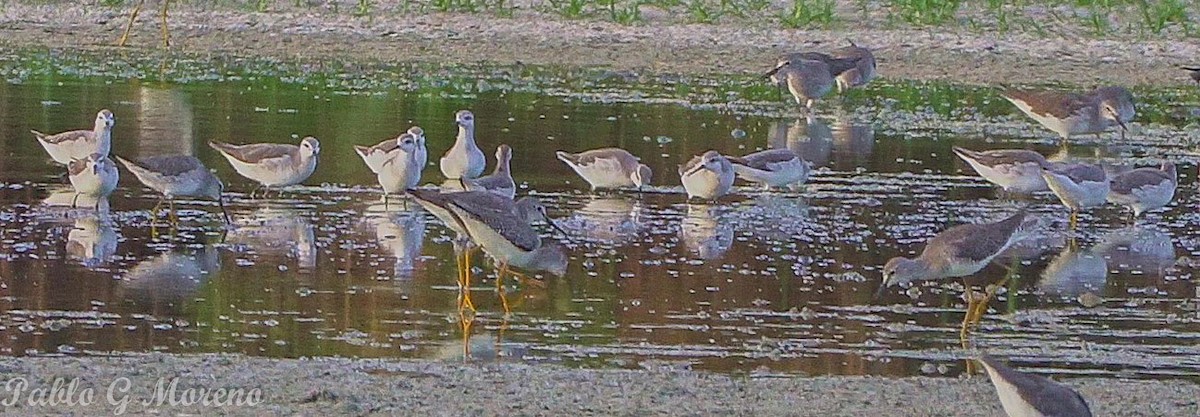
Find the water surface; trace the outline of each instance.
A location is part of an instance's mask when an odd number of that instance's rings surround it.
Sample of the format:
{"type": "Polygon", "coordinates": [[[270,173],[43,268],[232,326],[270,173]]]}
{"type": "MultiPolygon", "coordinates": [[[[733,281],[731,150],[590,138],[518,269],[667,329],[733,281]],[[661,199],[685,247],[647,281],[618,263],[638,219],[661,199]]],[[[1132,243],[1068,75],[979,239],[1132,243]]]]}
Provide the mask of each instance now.
{"type": "MultiPolygon", "coordinates": [[[[1104,147],[1087,138],[1069,149],[1070,156],[1146,165],[1166,157],[1179,163],[1180,189],[1171,207],[1131,223],[1126,212],[1111,206],[1083,215],[1075,246],[1063,234],[1066,212],[1049,194],[1014,201],[993,189],[952,156],[951,145],[977,149],[1015,147],[1058,153],[1052,134],[1032,124],[988,88],[881,81],[843,101],[826,101],[815,118],[804,118],[756,79],[690,79],[529,68],[366,68],[360,74],[289,73],[265,67],[177,70],[194,75],[126,80],[117,63],[86,73],[87,63],[16,54],[3,60],[7,82],[0,84],[0,226],[0,352],[9,355],[106,355],[127,352],[228,352],[278,357],[411,357],[462,360],[464,339],[474,360],[508,360],[599,367],[683,367],[741,374],[959,375],[974,348],[1019,360],[1052,374],[1194,379],[1200,369],[1200,317],[1195,273],[1200,219],[1192,153],[1194,93],[1139,90],[1139,124],[1127,142],[1104,147]],[[569,247],[570,265],[566,278],[544,277],[544,285],[511,284],[504,296],[513,313],[505,316],[489,263],[477,262],[471,296],[479,311],[473,316],[460,314],[450,231],[414,204],[382,206],[371,175],[350,146],[384,141],[416,123],[426,129],[432,162],[454,141],[453,113],[462,108],[476,113],[480,144],[489,156],[500,142],[515,146],[514,172],[523,193],[536,194],[573,239],[545,232],[569,247]],[[69,208],[70,186],[28,132],[86,128],[100,107],[117,115],[113,153],[130,158],[179,153],[196,155],[229,184],[234,226],[225,231],[212,203],[182,203],[183,225],[177,234],[152,225],[148,210],[158,201],[126,173],[106,212],[69,208]],[[967,281],[977,286],[1010,278],[964,349],[958,331],[965,309],[962,280],[920,283],[873,301],[881,264],[894,255],[914,255],[928,237],[952,224],[998,218],[1026,205],[1050,224],[1045,234],[967,281]],[[709,148],[736,155],[771,147],[793,148],[819,168],[809,186],[767,191],[745,185],[718,203],[687,202],[678,185],[676,165],[709,148]],[[249,200],[252,183],[238,176],[205,141],[294,143],[307,134],[322,142],[321,164],[310,180],[277,198],[249,200]],[[656,172],[651,191],[594,194],[552,153],[618,145],[642,157],[656,172]]],[[[425,182],[442,181],[434,165],[425,169],[425,182]]]]}

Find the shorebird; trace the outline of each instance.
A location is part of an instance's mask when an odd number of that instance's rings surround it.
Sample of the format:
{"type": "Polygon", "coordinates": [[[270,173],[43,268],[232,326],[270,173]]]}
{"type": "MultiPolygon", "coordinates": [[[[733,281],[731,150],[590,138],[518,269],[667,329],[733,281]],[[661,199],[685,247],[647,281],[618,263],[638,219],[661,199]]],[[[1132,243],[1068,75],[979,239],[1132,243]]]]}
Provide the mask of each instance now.
{"type": "MultiPolygon", "coordinates": [[[[946,229],[929,240],[919,256],[915,258],[893,257],[883,267],[883,283],[874,296],[879,298],[888,288],[917,280],[931,280],[964,277],[976,274],[1011,246],[1025,238],[1028,232],[1037,224],[1036,220],[1027,220],[1025,210],[1020,211],[996,223],[972,224],[963,224],[946,229]]],[[[969,324],[978,322],[986,310],[987,302],[992,298],[995,288],[1007,281],[1007,276],[999,285],[986,287],[983,299],[978,301],[974,299],[974,290],[965,287],[964,295],[968,304],[959,335],[966,340],[969,324]]]]}
{"type": "MultiPolygon", "coordinates": [[[[501,286],[506,274],[522,277],[508,268],[513,267],[533,271],[545,271],[560,277],[564,275],[567,267],[567,258],[560,245],[543,243],[537,233],[530,225],[531,221],[544,220],[561,233],[566,234],[545,215],[545,208],[533,197],[526,197],[516,202],[485,191],[474,191],[445,193],[429,190],[409,190],[410,194],[424,207],[454,230],[474,243],[495,260],[498,266],[497,287],[501,286]]],[[[459,281],[463,289],[469,289],[470,275],[470,249],[459,258],[459,281]]],[[[455,248],[459,251],[460,245],[456,243],[455,248]]]]}
{"type": "Polygon", "coordinates": [[[417,126],[412,126],[406,131],[416,139],[416,145],[417,143],[415,161],[421,172],[428,164],[428,153],[426,145],[426,138],[423,129],[417,126]]]}
{"type": "Polygon", "coordinates": [[[475,178],[481,175],[485,168],[486,163],[485,156],[476,144],[474,135],[475,129],[473,112],[462,110],[456,113],[456,122],[458,126],[458,133],[454,144],[440,160],[439,166],[443,174],[447,179],[458,180],[463,189],[466,189],[465,179],[475,178]]]}
{"type": "Polygon", "coordinates": [[[645,186],[649,185],[652,175],[650,167],[641,163],[639,158],[621,148],[600,148],[573,154],[562,151],[556,152],[557,158],[565,163],[570,167],[581,177],[591,185],[592,191],[605,188],[634,187],[640,189],[645,186]]]}
{"type": "Polygon", "coordinates": [[[1120,127],[1122,140],[1128,128],[1126,123],[1131,121],[1136,113],[1132,94],[1124,87],[1101,87],[1084,94],[1049,91],[1027,91],[1010,89],[1000,94],[1006,99],[1014,104],[1024,113],[1060,136],[1065,144],[1071,135],[1088,134],[1100,134],[1115,125],[1120,127]]]}
{"type": "Polygon", "coordinates": [[[168,202],[171,211],[170,215],[174,224],[179,224],[173,202],[176,197],[207,197],[215,200],[220,208],[227,224],[231,222],[222,200],[223,183],[195,157],[183,155],[149,157],[133,162],[120,157],[116,157],[143,185],[161,194],[162,197],[152,211],[153,215],[157,218],[157,213],[164,201],[168,202]]]}
{"type": "Polygon", "coordinates": [[[1177,184],[1177,174],[1174,162],[1164,162],[1158,167],[1145,167],[1135,169],[1112,178],[1111,190],[1108,196],[1108,202],[1131,208],[1135,219],[1145,212],[1166,206],[1173,199],[1177,184]]]}
{"type": "Polygon", "coordinates": [[[115,123],[115,119],[112,112],[106,108],[97,112],[93,130],[74,130],[50,135],[34,130],[30,130],[52,159],[58,163],[65,165],[73,159],[85,159],[94,154],[99,154],[105,157],[109,155],[111,147],[111,130],[115,123]]]}
{"type": "Polygon", "coordinates": [[[737,176],[747,181],[762,184],[767,188],[785,186],[793,184],[802,184],[807,181],[810,171],[810,164],[802,159],[799,155],[788,149],[773,149],[753,153],[739,158],[728,158],[737,176]]]}
{"type": "Polygon", "coordinates": [[[972,275],[980,271],[994,258],[1016,242],[1020,240],[1032,225],[1026,223],[1026,212],[1022,210],[1000,221],[993,223],[958,225],[945,230],[929,240],[920,255],[916,258],[894,257],[887,262],[883,269],[883,285],[880,292],[891,286],[907,283],[916,280],[926,280],[961,277],[972,275]]]}
{"type": "Polygon", "coordinates": [[[839,73],[835,74],[839,93],[843,94],[850,88],[862,86],[866,84],[876,77],[876,62],[872,52],[866,48],[860,47],[848,39],[849,45],[845,47],[835,50],[830,54],[835,58],[845,60],[849,60],[854,63],[853,67],[839,73]]]}
{"type": "Polygon", "coordinates": [[[969,164],[984,179],[999,186],[1006,191],[1026,194],[1050,190],[1042,176],[1042,169],[1051,165],[1044,156],[1036,152],[1027,150],[1004,150],[974,151],[959,147],[953,147],[954,153],[969,164]]]}
{"type": "Polygon", "coordinates": [[[1073,230],[1077,222],[1078,213],[1082,210],[1103,205],[1107,200],[1110,189],[1110,183],[1104,169],[1098,165],[1078,163],[1052,170],[1043,168],[1042,176],[1047,186],[1071,212],[1070,219],[1070,226],[1073,230]]]}
{"type": "MultiPolygon", "coordinates": [[[[160,10],[162,41],[162,46],[167,49],[170,45],[170,36],[168,26],[168,9],[170,0],[162,0],[162,5],[160,10]]],[[[132,11],[128,22],[122,34],[117,43],[117,46],[124,47],[128,39],[132,27],[146,0],[139,0],[132,11]]]]}
{"type": "Polygon", "coordinates": [[[68,177],[76,193],[72,201],[72,207],[75,207],[80,194],[96,198],[95,209],[99,209],[100,201],[110,195],[117,185],[119,177],[118,169],[113,161],[107,157],[97,153],[91,155],[85,159],[72,159],[68,164],[68,177]]]}
{"type": "MultiPolygon", "coordinates": [[[[789,61],[805,60],[822,62],[828,66],[830,75],[834,77],[840,94],[851,88],[864,85],[876,77],[876,62],[872,52],[866,48],[860,47],[847,38],[849,45],[835,50],[828,54],[819,52],[807,52],[793,53],[782,56],[776,65],[789,61]]],[[[779,78],[775,82],[783,82],[779,78]]]]}
{"type": "Polygon", "coordinates": [[[1085,399],[1073,389],[1043,376],[1023,373],[1015,370],[996,359],[985,355],[979,358],[996,390],[1004,410],[1009,417],[1091,417],[1092,413],[1085,399]]]}
{"type": "Polygon", "coordinates": [[[309,136],[302,139],[299,145],[264,143],[236,145],[213,141],[209,142],[210,146],[224,156],[239,174],[260,184],[260,188],[283,187],[298,184],[308,178],[315,170],[320,150],[319,142],[316,138],[309,136]]]}
{"type": "Polygon", "coordinates": [[[798,105],[803,105],[807,111],[811,112],[815,101],[828,94],[832,89],[835,82],[829,65],[821,61],[803,59],[799,60],[786,60],[779,63],[775,68],[764,75],[778,83],[785,83],[798,105]]]}
{"type": "Polygon", "coordinates": [[[503,144],[498,146],[495,155],[497,164],[492,174],[467,181],[468,190],[487,191],[512,200],[515,196],[516,190],[516,185],[510,171],[510,163],[512,156],[512,148],[503,144]]]}
{"type": "MultiPolygon", "coordinates": [[[[472,191],[444,193],[432,190],[411,189],[407,190],[419,204],[450,229],[457,234],[453,242],[457,260],[464,266],[469,266],[472,240],[472,235],[455,212],[446,205],[448,201],[455,200],[466,201],[475,206],[486,206],[503,213],[510,213],[523,221],[526,226],[542,220],[558,230],[557,225],[549,221],[545,208],[536,198],[527,196],[515,201],[484,191],[472,191]]],[[[460,271],[460,283],[464,271],[460,271]]]]}
{"type": "Polygon", "coordinates": [[[377,175],[377,179],[383,190],[383,199],[386,207],[389,195],[403,192],[418,185],[420,181],[421,167],[418,160],[418,141],[412,134],[405,132],[395,139],[386,140],[370,147],[355,145],[354,149],[367,165],[370,170],[377,175]]]}
{"type": "Polygon", "coordinates": [[[679,167],[678,171],[683,185],[689,199],[696,198],[714,200],[730,192],[735,175],[733,166],[727,158],[714,150],[710,150],[701,155],[695,156],[687,163],[679,167]]]}
{"type": "Polygon", "coordinates": [[[1200,67],[1181,66],[1180,68],[1184,70],[1189,71],[1189,76],[1192,80],[1198,84],[1200,84],[1200,67]]]}

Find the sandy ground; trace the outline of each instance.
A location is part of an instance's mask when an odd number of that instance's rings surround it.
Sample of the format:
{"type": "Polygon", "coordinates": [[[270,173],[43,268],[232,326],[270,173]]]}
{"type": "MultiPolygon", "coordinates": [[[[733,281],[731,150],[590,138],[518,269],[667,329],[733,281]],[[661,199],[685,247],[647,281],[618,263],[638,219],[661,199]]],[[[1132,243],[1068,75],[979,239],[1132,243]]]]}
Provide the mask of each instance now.
{"type": "MultiPolygon", "coordinates": [[[[18,415],[78,413],[89,415],[114,412],[125,398],[127,414],[215,414],[219,411],[201,404],[171,406],[169,398],[179,399],[202,388],[236,390],[261,389],[259,404],[220,407],[220,412],[238,415],[358,415],[375,414],[424,415],[751,415],[862,416],[885,412],[889,416],[997,416],[1003,414],[995,393],[985,377],[967,379],[832,377],[750,379],[684,371],[585,370],[514,364],[477,364],[400,360],[355,360],[347,359],[283,360],[212,355],[178,356],[156,354],[111,358],[0,358],[0,379],[9,384],[0,396],[6,414],[18,415]],[[86,389],[91,389],[94,401],[88,406],[29,402],[35,388],[51,390],[56,377],[63,379],[63,388],[78,377],[73,395],[60,394],[59,398],[82,398],[86,389]],[[167,402],[156,403],[154,390],[161,377],[167,402]],[[18,392],[12,380],[25,377],[25,389],[18,392]],[[174,396],[169,392],[171,378],[178,378],[174,396]]],[[[1200,414],[1200,387],[1192,383],[1161,383],[1088,379],[1069,380],[1088,399],[1096,416],[1195,416],[1200,414]]]]}
{"type": "MultiPolygon", "coordinates": [[[[174,37],[171,51],[182,54],[274,57],[302,61],[329,60],[384,62],[433,61],[606,67],[614,70],[680,74],[759,73],[769,68],[778,54],[803,49],[829,49],[844,45],[846,37],[877,50],[881,76],[900,79],[941,80],[980,84],[1061,82],[1086,86],[1099,83],[1177,85],[1192,83],[1177,66],[1200,60],[1200,44],[1182,36],[1145,36],[1123,35],[1102,39],[1085,36],[1066,28],[1046,34],[1011,32],[1000,34],[962,28],[883,28],[878,22],[847,22],[837,30],[786,30],[751,19],[732,24],[706,25],[679,23],[646,8],[647,23],[630,27],[594,19],[577,21],[534,12],[520,12],[506,19],[487,14],[419,14],[386,9],[374,11],[370,18],[354,16],[344,10],[336,14],[319,7],[291,7],[291,1],[276,1],[268,13],[252,13],[243,8],[202,9],[194,3],[172,4],[170,26],[174,37]]],[[[63,4],[31,4],[7,2],[0,14],[1,46],[93,50],[111,50],[125,24],[126,8],[63,4]]],[[[152,1],[135,26],[130,49],[157,51],[160,29],[152,1]]],[[[1062,26],[1050,21],[1049,28],[1062,26]]]]}
{"type": "MultiPolygon", "coordinates": [[[[0,377],[5,383],[0,403],[5,414],[113,413],[118,407],[106,399],[110,385],[122,377],[129,378],[129,392],[115,392],[117,400],[128,397],[127,414],[214,414],[206,405],[155,405],[152,392],[158,379],[179,377],[179,395],[187,388],[261,389],[262,402],[252,407],[225,407],[221,412],[239,415],[395,414],[416,415],[782,415],[997,416],[1003,413],[987,379],[831,377],[752,379],[687,371],[584,370],[542,366],[402,360],[281,360],[233,356],[176,356],[156,354],[114,358],[0,358],[0,377]],[[89,387],[94,396],[90,406],[29,402],[35,388],[51,390],[54,378],[77,378],[76,396],[89,387]],[[18,398],[17,381],[28,382],[18,398]]],[[[1061,82],[1086,85],[1097,83],[1180,85],[1192,82],[1174,66],[1200,55],[1200,44],[1183,39],[1113,40],[1009,34],[998,36],[960,30],[876,29],[804,31],[734,25],[650,24],[632,27],[594,21],[565,21],[532,14],[500,19],[488,15],[384,14],[372,19],[286,8],[265,14],[223,9],[207,10],[186,3],[172,9],[173,53],[200,56],[266,57],[308,62],[335,60],[356,62],[477,62],[604,67],[612,70],[699,75],[720,73],[751,74],[768,69],[776,54],[791,50],[833,48],[850,35],[860,44],[877,48],[883,77],[987,84],[1061,82]]],[[[124,24],[123,10],[91,5],[37,5],[6,3],[0,11],[0,46],[7,48],[52,48],[67,51],[110,51],[124,24]]],[[[1157,382],[1075,378],[1068,382],[1088,397],[1097,416],[1200,416],[1200,387],[1193,382],[1157,382]]],[[[158,27],[150,10],[136,26],[130,49],[134,53],[157,53],[158,27]]]]}

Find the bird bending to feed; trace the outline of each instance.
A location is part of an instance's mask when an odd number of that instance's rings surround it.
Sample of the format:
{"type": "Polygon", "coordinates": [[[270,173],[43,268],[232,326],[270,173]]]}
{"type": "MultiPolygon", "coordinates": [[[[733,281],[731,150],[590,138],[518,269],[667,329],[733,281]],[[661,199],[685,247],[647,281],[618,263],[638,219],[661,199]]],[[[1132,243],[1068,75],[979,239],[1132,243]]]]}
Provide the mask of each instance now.
{"type": "Polygon", "coordinates": [[[354,149],[377,177],[378,182],[381,186],[384,194],[383,199],[386,206],[389,195],[402,192],[418,185],[420,181],[421,167],[417,161],[418,153],[418,145],[417,140],[412,134],[405,132],[395,139],[385,140],[374,146],[370,147],[355,145],[354,149]]]}
{"type": "Polygon", "coordinates": [[[510,170],[510,163],[512,156],[512,150],[510,146],[503,144],[498,146],[495,155],[497,164],[492,174],[474,179],[468,181],[468,189],[472,190],[487,191],[512,200],[515,196],[516,190],[516,185],[510,170]]]}
{"type": "Polygon", "coordinates": [[[267,143],[236,145],[213,141],[208,144],[227,159],[236,171],[244,177],[259,183],[261,187],[285,187],[301,183],[313,173],[317,165],[320,145],[316,138],[309,136],[302,139],[299,145],[267,143]]]}
{"type": "Polygon", "coordinates": [[[829,65],[822,61],[803,59],[799,60],[786,60],[779,63],[775,68],[764,75],[776,82],[785,83],[798,105],[804,106],[807,112],[811,112],[815,101],[827,95],[832,89],[835,82],[830,70],[829,65]]]}
{"type": "Polygon", "coordinates": [[[1134,218],[1139,217],[1142,213],[1164,207],[1172,200],[1178,184],[1176,168],[1173,162],[1164,162],[1158,167],[1148,167],[1138,168],[1118,175],[1112,178],[1108,201],[1132,209],[1134,218]]]}
{"type": "Polygon", "coordinates": [[[86,195],[96,198],[96,206],[98,210],[100,200],[110,195],[117,185],[119,178],[118,170],[114,162],[106,156],[97,153],[91,155],[85,159],[72,159],[68,164],[68,174],[70,182],[77,193],[72,201],[72,207],[75,207],[79,196],[86,195]]]}
{"type": "Polygon", "coordinates": [[[649,185],[652,175],[650,167],[641,163],[639,158],[620,148],[600,148],[573,154],[562,151],[556,152],[557,158],[565,163],[581,177],[590,184],[593,191],[598,189],[628,187],[635,187],[639,189],[649,185]]]}
{"type": "Polygon", "coordinates": [[[1026,223],[1026,212],[1022,210],[998,222],[992,223],[958,225],[945,230],[930,239],[919,256],[915,258],[894,257],[885,264],[883,270],[883,284],[880,291],[892,286],[907,283],[912,281],[962,277],[972,275],[983,269],[989,262],[1013,244],[1022,239],[1032,226],[1033,221],[1026,223]]]}
{"type": "Polygon", "coordinates": [[[34,130],[30,130],[52,159],[60,164],[66,165],[73,159],[87,159],[93,154],[98,154],[104,157],[109,155],[111,147],[111,131],[115,123],[115,118],[112,112],[106,108],[97,113],[93,129],[68,131],[55,134],[47,134],[34,130]]]}
{"type": "MultiPolygon", "coordinates": [[[[793,53],[782,56],[777,62],[777,66],[789,61],[809,60],[822,62],[828,66],[830,75],[834,77],[840,94],[844,94],[848,89],[865,85],[876,77],[876,61],[870,49],[861,47],[847,38],[849,45],[835,50],[828,54],[819,52],[807,52],[793,53]]],[[[776,83],[782,83],[783,79],[772,77],[776,83]]]]}
{"type": "Polygon", "coordinates": [[[1042,175],[1048,187],[1071,212],[1070,219],[1071,229],[1077,222],[1077,216],[1080,211],[1103,205],[1107,200],[1110,189],[1110,183],[1106,173],[1101,166],[1092,164],[1081,163],[1064,166],[1058,169],[1043,169],[1042,175]]]}
{"type": "MultiPolygon", "coordinates": [[[[564,275],[567,265],[567,256],[558,244],[544,244],[530,223],[542,219],[561,233],[566,234],[546,216],[545,208],[533,197],[525,197],[516,202],[486,191],[475,191],[443,193],[437,191],[415,189],[408,191],[420,204],[459,234],[459,241],[469,239],[495,260],[499,268],[498,280],[502,280],[512,267],[530,271],[545,271],[560,277],[564,275]]],[[[470,272],[470,250],[461,250],[462,245],[456,241],[455,252],[464,252],[459,258],[459,281],[469,288],[470,272]]]]}
{"type": "Polygon", "coordinates": [[[1200,67],[1180,66],[1180,68],[1184,70],[1189,71],[1189,76],[1192,80],[1198,84],[1200,84],[1200,67]]]}
{"type": "Polygon", "coordinates": [[[1070,136],[1084,134],[1100,134],[1114,125],[1120,127],[1122,140],[1128,128],[1126,124],[1132,120],[1136,114],[1132,94],[1126,88],[1113,86],[1099,88],[1083,94],[1053,91],[1028,91],[1011,89],[1002,93],[1003,97],[1014,104],[1024,113],[1060,136],[1065,144],[1070,136]]]}
{"type": "Polygon", "coordinates": [[[456,113],[456,123],[458,127],[458,133],[454,144],[440,160],[439,167],[446,179],[459,180],[462,188],[467,188],[464,180],[479,177],[485,169],[486,160],[484,154],[477,145],[475,139],[475,121],[472,111],[462,110],[456,113]]]}
{"type": "Polygon", "coordinates": [[[175,213],[174,202],[175,197],[204,197],[214,199],[220,208],[226,223],[230,223],[230,219],[223,203],[222,195],[223,185],[217,177],[195,157],[183,155],[159,156],[144,158],[136,162],[117,157],[118,161],[122,164],[145,186],[161,194],[162,198],[152,211],[156,215],[164,200],[169,204],[172,221],[177,225],[178,219],[175,213]]]}
{"type": "Polygon", "coordinates": [[[1010,417],[1091,417],[1092,413],[1085,399],[1075,390],[1065,385],[1039,375],[1023,373],[1011,368],[999,360],[986,355],[979,358],[995,388],[1005,413],[1010,417]]]}
{"type": "Polygon", "coordinates": [[[741,157],[729,159],[737,176],[747,181],[761,184],[768,188],[784,186],[794,184],[802,184],[808,180],[811,165],[790,149],[774,149],[757,152],[741,157]]]}
{"type": "Polygon", "coordinates": [[[678,171],[685,190],[689,198],[698,198],[710,200],[714,200],[728,193],[732,186],[735,175],[733,166],[729,159],[714,150],[710,150],[701,155],[695,156],[685,164],[680,166],[678,171]]]}
{"type": "Polygon", "coordinates": [[[953,152],[971,166],[984,179],[999,186],[1006,191],[1025,194],[1050,190],[1042,176],[1042,169],[1051,165],[1044,156],[1036,152],[1027,150],[1002,150],[974,151],[959,147],[954,147],[953,152]]]}

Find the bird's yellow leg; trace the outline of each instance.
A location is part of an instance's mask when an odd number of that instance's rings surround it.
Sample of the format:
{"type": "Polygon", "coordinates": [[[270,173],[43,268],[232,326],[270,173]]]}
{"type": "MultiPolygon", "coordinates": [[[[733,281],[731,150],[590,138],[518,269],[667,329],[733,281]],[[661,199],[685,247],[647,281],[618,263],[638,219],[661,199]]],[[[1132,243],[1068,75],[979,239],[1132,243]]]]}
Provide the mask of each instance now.
{"type": "Polygon", "coordinates": [[[504,316],[506,321],[508,316],[511,312],[509,304],[508,304],[503,283],[504,278],[508,270],[508,265],[503,263],[502,263],[497,273],[496,284],[497,293],[501,301],[505,315],[504,316]]]}
{"type": "Polygon", "coordinates": [[[1077,226],[1078,220],[1078,211],[1072,210],[1069,219],[1069,230],[1073,232],[1075,231],[1077,226]]]}
{"type": "Polygon", "coordinates": [[[162,40],[162,44],[164,48],[170,48],[170,37],[168,25],[168,9],[170,0],[163,0],[161,11],[161,30],[163,38],[162,40]]]}
{"type": "Polygon", "coordinates": [[[172,228],[177,229],[179,225],[179,219],[172,199],[168,199],[169,208],[170,212],[170,219],[172,228]]]}
{"type": "Polygon", "coordinates": [[[466,306],[461,303],[459,307],[460,321],[460,326],[462,333],[462,349],[464,362],[468,361],[470,357],[470,349],[469,340],[474,320],[474,308],[469,315],[466,310],[466,306]]]}
{"type": "Polygon", "coordinates": [[[964,282],[965,289],[964,292],[964,296],[967,302],[967,306],[965,312],[963,321],[960,328],[960,339],[965,344],[969,336],[969,330],[968,328],[974,304],[973,289],[964,282]]]}
{"type": "Polygon", "coordinates": [[[461,291],[464,304],[473,311],[477,311],[471,300],[470,287],[471,274],[470,267],[470,253],[468,250],[464,255],[464,261],[461,266],[462,272],[461,291]]]}
{"type": "Polygon", "coordinates": [[[135,21],[140,11],[144,4],[145,0],[139,0],[130,15],[129,19],[121,37],[120,37],[118,41],[117,46],[124,47],[128,39],[128,36],[135,21]]]}

